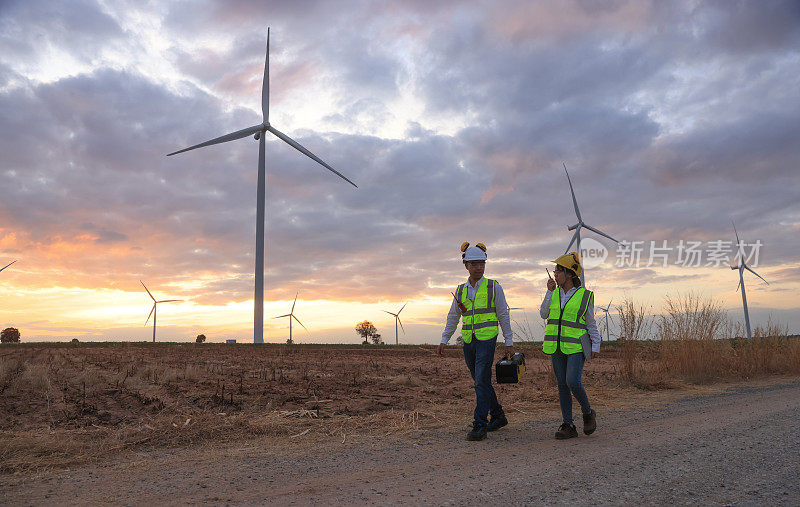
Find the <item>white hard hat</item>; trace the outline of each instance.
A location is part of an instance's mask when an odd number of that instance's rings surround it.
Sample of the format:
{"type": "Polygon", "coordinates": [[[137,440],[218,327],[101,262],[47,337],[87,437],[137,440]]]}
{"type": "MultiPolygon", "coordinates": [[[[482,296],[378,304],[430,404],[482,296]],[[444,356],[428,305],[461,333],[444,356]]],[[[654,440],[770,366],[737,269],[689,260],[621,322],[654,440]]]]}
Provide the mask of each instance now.
{"type": "Polygon", "coordinates": [[[476,244],[478,245],[473,246],[469,246],[469,244],[465,242],[462,246],[462,258],[463,262],[474,261],[483,261],[487,260],[486,247],[481,243],[476,244]]]}

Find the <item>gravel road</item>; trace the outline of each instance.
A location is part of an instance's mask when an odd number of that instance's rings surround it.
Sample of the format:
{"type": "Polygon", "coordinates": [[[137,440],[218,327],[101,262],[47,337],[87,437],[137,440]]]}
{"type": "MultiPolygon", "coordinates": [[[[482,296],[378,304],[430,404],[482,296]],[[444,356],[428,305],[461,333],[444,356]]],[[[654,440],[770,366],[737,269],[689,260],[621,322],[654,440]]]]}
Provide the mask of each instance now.
{"type": "Polygon", "coordinates": [[[548,420],[515,420],[483,442],[465,442],[466,427],[391,440],[371,439],[359,445],[328,444],[311,449],[277,449],[264,443],[135,453],[108,462],[36,478],[0,477],[0,495],[4,504],[118,503],[123,504],[243,503],[248,504],[438,504],[442,505],[574,503],[583,504],[651,504],[798,505],[800,501],[800,434],[796,425],[800,418],[800,381],[732,386],[719,393],[686,397],[603,413],[598,401],[598,432],[567,441],[554,441],[557,406],[548,420]]]}

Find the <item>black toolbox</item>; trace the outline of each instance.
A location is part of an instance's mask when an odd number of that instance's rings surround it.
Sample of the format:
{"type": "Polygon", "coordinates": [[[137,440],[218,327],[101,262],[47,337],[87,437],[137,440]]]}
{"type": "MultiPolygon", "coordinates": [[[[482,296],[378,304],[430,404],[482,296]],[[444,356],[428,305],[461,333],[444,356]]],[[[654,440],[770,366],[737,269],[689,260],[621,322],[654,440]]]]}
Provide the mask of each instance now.
{"type": "Polygon", "coordinates": [[[510,358],[506,356],[496,363],[496,379],[498,384],[509,383],[518,383],[519,379],[525,372],[525,363],[524,354],[520,352],[514,354],[510,358]]]}

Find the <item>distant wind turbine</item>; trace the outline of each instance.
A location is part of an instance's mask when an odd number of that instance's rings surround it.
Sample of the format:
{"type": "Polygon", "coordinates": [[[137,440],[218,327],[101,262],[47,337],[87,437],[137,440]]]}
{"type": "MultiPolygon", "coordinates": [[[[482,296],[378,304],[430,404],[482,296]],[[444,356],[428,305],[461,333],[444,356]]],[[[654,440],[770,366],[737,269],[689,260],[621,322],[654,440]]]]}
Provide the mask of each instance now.
{"type": "Polygon", "coordinates": [[[18,261],[16,260],[13,261],[2,268],[0,268],[0,272],[1,272],[16,262],[18,261]]]}
{"type": "Polygon", "coordinates": [[[738,250],[737,255],[739,259],[739,264],[735,266],[731,266],[731,270],[739,270],[739,283],[737,286],[737,291],[740,285],[741,287],[742,297],[745,321],[748,339],[752,338],[748,307],[747,303],[743,271],[746,269],[755,275],[769,285],[767,281],[746,265],[742,245],[735,227],[735,223],[732,222],[736,237],[738,250]]]}
{"type": "Polygon", "coordinates": [[[144,283],[140,279],[140,282],[143,286],[154,303],[150,313],[144,325],[146,326],[149,319],[152,314],[153,318],[153,342],[157,341],[156,340],[156,330],[157,308],[157,304],[160,303],[172,302],[181,301],[176,299],[166,300],[161,300],[157,301],[150,292],[144,283]]]}
{"type": "Polygon", "coordinates": [[[399,345],[398,328],[398,322],[405,335],[404,327],[403,329],[402,323],[399,318],[399,314],[400,314],[407,304],[407,302],[406,302],[397,313],[395,313],[384,310],[384,312],[389,313],[389,314],[394,316],[396,321],[396,345],[399,345]]]}
{"type": "MultiPolygon", "coordinates": [[[[571,181],[564,162],[564,167],[568,180],[575,211],[578,221],[575,225],[568,227],[569,231],[575,230],[575,231],[569,244],[564,253],[568,252],[577,239],[577,251],[582,258],[581,245],[581,235],[580,237],[581,228],[585,228],[618,243],[620,242],[607,234],[584,223],[579,210],[571,181]]],[[[584,287],[585,285],[585,268],[580,275],[581,282],[584,287]]]]}
{"type": "Polygon", "coordinates": [[[273,318],[278,318],[289,317],[289,328],[290,334],[288,343],[290,344],[293,343],[292,334],[292,319],[295,319],[302,327],[308,331],[306,327],[299,320],[293,313],[296,304],[298,292],[296,296],[293,303],[292,308],[289,314],[287,314],[275,317],[273,318]]]}
{"type": "Polygon", "coordinates": [[[605,313],[605,323],[607,338],[607,342],[610,341],[609,330],[608,317],[609,319],[608,313],[611,305],[611,301],[610,300],[608,304],[605,308],[603,307],[598,307],[599,309],[605,313]]]}
{"type": "Polygon", "coordinates": [[[297,142],[273,127],[269,122],[269,27],[268,29],[265,66],[263,78],[261,103],[263,119],[262,123],[168,154],[170,156],[198,148],[226,142],[246,137],[252,134],[259,143],[258,177],[257,188],[256,243],[254,306],[254,343],[263,343],[263,294],[264,272],[264,250],[265,196],[266,179],[265,170],[265,133],[269,131],[283,141],[329,170],[355,187],[354,183],[297,142]]]}

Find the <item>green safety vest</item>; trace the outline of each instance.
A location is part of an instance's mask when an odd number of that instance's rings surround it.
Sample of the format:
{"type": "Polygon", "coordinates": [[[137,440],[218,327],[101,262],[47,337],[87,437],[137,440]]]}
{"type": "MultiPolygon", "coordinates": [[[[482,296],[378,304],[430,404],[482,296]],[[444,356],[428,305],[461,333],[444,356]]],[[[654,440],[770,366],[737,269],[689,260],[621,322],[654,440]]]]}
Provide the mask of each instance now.
{"type": "Polygon", "coordinates": [[[589,303],[593,301],[593,292],[580,287],[573,294],[561,310],[561,301],[560,288],[553,290],[543,344],[543,351],[546,355],[555,353],[557,348],[566,355],[582,352],[581,337],[588,333],[585,316],[589,303]]]}
{"type": "Polygon", "coordinates": [[[467,344],[471,342],[474,335],[480,341],[490,340],[498,336],[498,318],[495,305],[495,280],[485,279],[485,283],[481,282],[476,292],[474,302],[468,298],[466,284],[460,284],[456,290],[456,298],[463,304],[467,311],[462,314],[462,323],[461,334],[463,342],[467,344]]]}

